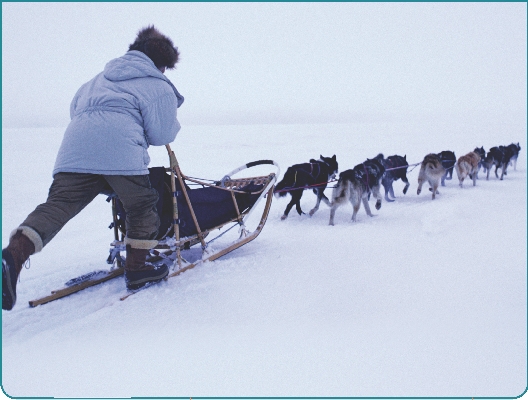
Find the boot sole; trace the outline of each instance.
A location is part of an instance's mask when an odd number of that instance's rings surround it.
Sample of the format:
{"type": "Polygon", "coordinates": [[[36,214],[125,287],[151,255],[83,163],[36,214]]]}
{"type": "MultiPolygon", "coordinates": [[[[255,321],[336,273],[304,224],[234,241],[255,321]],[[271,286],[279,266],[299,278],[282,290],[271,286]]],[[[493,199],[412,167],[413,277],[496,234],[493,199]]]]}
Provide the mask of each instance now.
{"type": "Polygon", "coordinates": [[[159,276],[149,277],[145,278],[127,282],[126,286],[128,290],[136,290],[144,286],[148,283],[157,283],[159,282],[167,276],[169,272],[168,267],[166,270],[161,272],[159,276]]]}

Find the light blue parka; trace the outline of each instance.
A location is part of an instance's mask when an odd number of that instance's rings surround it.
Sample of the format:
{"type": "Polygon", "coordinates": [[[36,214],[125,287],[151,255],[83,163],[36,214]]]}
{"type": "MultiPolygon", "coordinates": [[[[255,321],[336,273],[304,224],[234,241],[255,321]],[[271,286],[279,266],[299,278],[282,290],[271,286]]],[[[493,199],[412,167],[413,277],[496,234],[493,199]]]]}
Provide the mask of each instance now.
{"type": "Polygon", "coordinates": [[[185,100],[170,81],[143,52],[129,51],[123,56],[109,62],[103,71],[81,87],[73,98],[70,108],[71,120],[66,130],[55,164],[53,175],[63,172],[91,173],[105,175],[147,175],[150,160],[147,150],[150,145],[161,146],[172,142],[181,128],[177,118],[177,109],[185,100]]]}

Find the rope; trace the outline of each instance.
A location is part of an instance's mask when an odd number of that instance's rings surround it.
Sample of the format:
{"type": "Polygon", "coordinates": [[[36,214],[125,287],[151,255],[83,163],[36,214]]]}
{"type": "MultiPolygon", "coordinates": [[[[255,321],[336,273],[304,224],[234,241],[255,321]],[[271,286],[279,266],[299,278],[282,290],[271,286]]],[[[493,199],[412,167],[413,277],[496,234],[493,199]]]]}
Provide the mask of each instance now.
{"type": "Polygon", "coordinates": [[[385,171],[389,171],[399,169],[411,167],[411,166],[414,167],[421,164],[421,162],[419,163],[417,163],[403,166],[390,168],[385,169],[385,171]]]}
{"type": "Polygon", "coordinates": [[[336,179],[325,182],[311,185],[308,185],[300,187],[287,187],[283,189],[279,190],[275,190],[274,193],[287,192],[294,190],[303,190],[308,189],[319,186],[325,185],[332,182],[336,182],[338,180],[336,179]]]}
{"type": "Polygon", "coordinates": [[[214,241],[218,239],[224,235],[229,231],[234,228],[238,225],[242,225],[237,221],[235,221],[232,226],[212,239],[208,242],[207,241],[207,245],[208,245],[214,241]]]}

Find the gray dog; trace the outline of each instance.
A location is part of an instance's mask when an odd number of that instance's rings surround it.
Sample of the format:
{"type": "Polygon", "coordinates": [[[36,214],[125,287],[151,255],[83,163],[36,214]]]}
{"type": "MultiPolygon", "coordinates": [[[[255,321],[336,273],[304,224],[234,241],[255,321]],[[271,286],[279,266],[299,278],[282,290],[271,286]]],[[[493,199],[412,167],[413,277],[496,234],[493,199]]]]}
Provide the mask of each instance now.
{"type": "Polygon", "coordinates": [[[336,209],[349,200],[353,207],[352,221],[356,222],[356,216],[362,201],[367,215],[373,216],[370,209],[368,202],[371,192],[376,199],[376,203],[375,207],[378,211],[381,208],[382,198],[380,191],[382,177],[385,171],[383,164],[379,161],[383,159],[383,155],[380,154],[373,159],[368,159],[363,163],[343,172],[339,176],[339,181],[333,190],[329,225],[334,225],[334,217],[336,209]]]}
{"type": "Polygon", "coordinates": [[[422,162],[418,178],[418,187],[417,192],[418,196],[421,192],[421,189],[424,182],[427,181],[431,187],[430,189],[432,192],[432,198],[434,201],[436,193],[439,193],[437,189],[440,184],[441,180],[447,170],[442,166],[442,162],[438,155],[432,153],[425,156],[424,160],[422,162]]]}

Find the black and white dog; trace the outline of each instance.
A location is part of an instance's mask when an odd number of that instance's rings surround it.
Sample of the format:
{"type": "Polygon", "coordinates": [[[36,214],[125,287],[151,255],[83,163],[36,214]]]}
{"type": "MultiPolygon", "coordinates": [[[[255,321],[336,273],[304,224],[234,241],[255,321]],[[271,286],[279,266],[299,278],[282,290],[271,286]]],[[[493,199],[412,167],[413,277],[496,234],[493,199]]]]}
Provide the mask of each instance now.
{"type": "Polygon", "coordinates": [[[309,163],[297,164],[288,168],[283,178],[274,189],[274,193],[279,197],[283,197],[289,192],[292,197],[283,214],[280,220],[285,220],[294,204],[299,215],[304,214],[300,205],[300,200],[303,194],[304,189],[314,186],[313,190],[317,197],[316,205],[309,213],[310,217],[318,210],[321,200],[326,204],[330,206],[328,198],[324,195],[324,191],[329,181],[335,178],[338,171],[338,164],[336,160],[336,155],[329,157],[324,157],[321,155],[319,160],[311,159],[309,163]]]}
{"type": "Polygon", "coordinates": [[[441,179],[441,186],[445,186],[445,180],[452,180],[453,170],[455,165],[457,161],[454,151],[442,151],[436,155],[440,158],[442,165],[446,170],[443,177],[441,179]]]}
{"type": "Polygon", "coordinates": [[[362,201],[367,215],[373,216],[370,209],[368,202],[371,192],[377,200],[375,207],[378,211],[382,204],[382,197],[380,191],[381,182],[385,169],[380,160],[384,158],[381,154],[373,159],[368,159],[364,163],[357,165],[353,168],[340,173],[338,182],[333,190],[331,207],[329,225],[334,225],[334,217],[337,208],[348,200],[353,205],[353,210],[352,221],[356,222],[356,216],[362,201]]]}
{"type": "Polygon", "coordinates": [[[500,146],[496,147],[492,147],[489,151],[486,156],[485,162],[487,169],[487,180],[489,180],[489,174],[493,166],[495,166],[495,174],[498,179],[499,177],[497,171],[500,167],[502,171],[501,173],[500,180],[503,180],[504,175],[507,175],[507,168],[514,154],[514,150],[509,146],[500,146]]]}
{"type": "Polygon", "coordinates": [[[389,202],[393,202],[395,197],[393,189],[393,182],[400,179],[406,184],[402,193],[406,194],[410,184],[407,178],[408,163],[405,156],[393,155],[383,159],[383,154],[380,154],[381,158],[381,162],[385,168],[385,172],[382,178],[382,182],[385,192],[385,200],[389,202]],[[392,198],[389,198],[389,193],[392,198]]]}
{"type": "Polygon", "coordinates": [[[485,161],[486,156],[486,152],[482,145],[479,149],[477,146],[474,150],[475,153],[480,156],[480,160],[478,163],[478,167],[477,174],[476,178],[478,179],[478,172],[479,172],[481,168],[483,168],[483,172],[486,173],[487,169],[485,161]]]}

